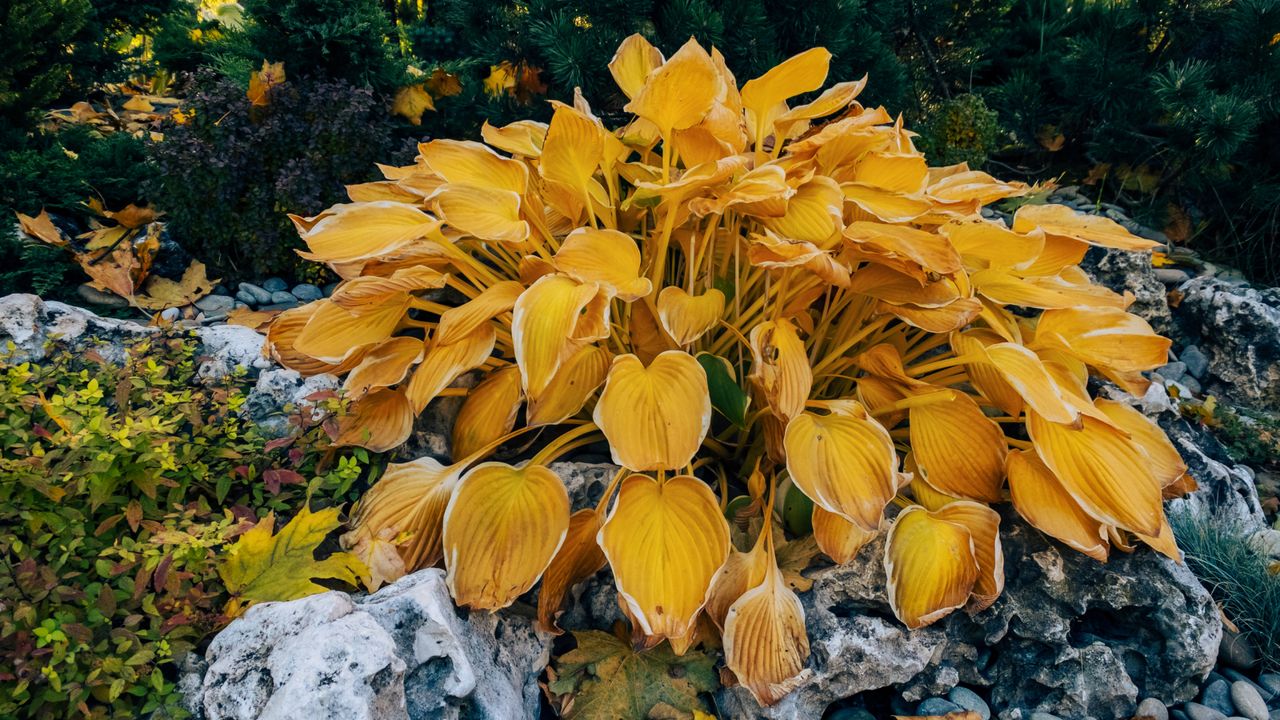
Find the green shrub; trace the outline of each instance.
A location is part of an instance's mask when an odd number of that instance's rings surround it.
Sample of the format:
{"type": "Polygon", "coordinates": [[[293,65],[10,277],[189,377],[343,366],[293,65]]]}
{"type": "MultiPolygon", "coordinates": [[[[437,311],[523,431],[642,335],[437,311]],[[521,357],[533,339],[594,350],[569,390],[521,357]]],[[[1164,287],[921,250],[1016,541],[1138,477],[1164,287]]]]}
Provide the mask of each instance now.
{"type": "Polygon", "coordinates": [[[323,431],[309,418],[295,418],[298,440],[271,442],[238,411],[246,400],[238,376],[207,385],[196,381],[196,343],[185,337],[157,337],[129,343],[123,363],[108,363],[99,352],[56,352],[39,364],[25,363],[0,366],[0,495],[0,717],[46,718],[81,717],[101,718],[182,717],[174,687],[176,662],[225,621],[224,607],[228,597],[216,571],[221,546],[267,511],[293,511],[307,494],[332,501],[348,500],[369,456],[359,452],[330,462],[323,431]]]}
{"type": "Polygon", "coordinates": [[[97,197],[110,209],[141,202],[140,189],[149,174],[143,141],[121,133],[104,136],[83,126],[74,126],[57,134],[33,136],[23,148],[0,153],[0,295],[18,292],[34,293],[49,298],[64,298],[73,295],[74,286],[88,279],[66,253],[42,244],[28,241],[19,236],[12,221],[14,211],[34,215],[44,209],[83,222],[89,214],[84,202],[97,197]]]}
{"type": "Polygon", "coordinates": [[[85,22],[91,8],[89,0],[8,0],[0,5],[0,147],[11,147],[21,136],[30,122],[33,112],[42,108],[60,95],[67,84],[70,71],[70,42],[85,22]]]}
{"type": "Polygon", "coordinates": [[[981,97],[971,94],[965,94],[944,101],[926,112],[919,127],[919,146],[934,165],[949,165],[965,162],[974,168],[980,168],[999,147],[1000,131],[996,113],[989,109],[981,97]]]}
{"type": "Polygon", "coordinates": [[[164,141],[149,147],[156,171],[149,190],[157,208],[165,213],[173,237],[225,281],[258,279],[270,275],[295,276],[300,261],[293,250],[303,247],[286,213],[310,215],[345,199],[344,185],[372,179],[376,163],[390,157],[394,124],[385,103],[370,90],[342,81],[292,79],[272,90],[268,106],[253,106],[239,84],[208,71],[202,73],[183,111],[192,117],[185,125],[167,124],[164,141]]]}

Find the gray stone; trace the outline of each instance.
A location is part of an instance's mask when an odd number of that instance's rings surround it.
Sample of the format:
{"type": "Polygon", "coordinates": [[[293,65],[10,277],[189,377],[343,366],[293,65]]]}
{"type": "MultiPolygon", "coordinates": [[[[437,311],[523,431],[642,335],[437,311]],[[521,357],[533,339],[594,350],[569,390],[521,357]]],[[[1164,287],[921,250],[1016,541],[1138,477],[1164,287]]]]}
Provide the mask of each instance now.
{"type": "Polygon", "coordinates": [[[1190,720],[1189,716],[1183,710],[1178,708],[1170,709],[1170,714],[1171,720],[1190,720]]]}
{"type": "Polygon", "coordinates": [[[164,309],[160,313],[160,317],[164,320],[170,322],[174,322],[181,318],[182,312],[180,308],[174,307],[164,309]]]}
{"type": "Polygon", "coordinates": [[[286,290],[273,291],[270,298],[270,304],[297,303],[298,299],[286,290]]]}
{"type": "Polygon", "coordinates": [[[1063,720],[1059,716],[1051,713],[1036,711],[1038,712],[1033,712],[1028,716],[1029,720],[1063,720]]]}
{"type": "Polygon", "coordinates": [[[258,303],[257,297],[250,293],[243,291],[238,291],[234,296],[236,300],[249,306],[256,306],[258,303]]]}
{"type": "Polygon", "coordinates": [[[948,693],[948,700],[963,709],[977,713],[982,720],[990,720],[991,710],[987,703],[976,692],[961,686],[957,686],[948,693]]]}
{"type": "Polygon", "coordinates": [[[1255,686],[1247,681],[1239,680],[1232,683],[1230,690],[1230,696],[1236,712],[1241,716],[1253,720],[1268,720],[1269,712],[1266,702],[1255,686]]]}
{"type": "Polygon", "coordinates": [[[272,293],[287,290],[288,286],[286,281],[278,277],[271,277],[264,281],[261,286],[265,290],[272,293]]]}
{"type": "Polygon", "coordinates": [[[1146,698],[1139,704],[1135,713],[1135,718],[1142,718],[1145,720],[1169,720],[1169,713],[1168,709],[1164,703],[1158,699],[1154,698],[1146,698]]]}
{"type": "Polygon", "coordinates": [[[1190,375],[1185,375],[1178,381],[1189,395],[1199,395],[1203,394],[1203,389],[1201,383],[1194,377],[1190,375]]]}
{"type": "Polygon", "coordinates": [[[240,297],[241,293],[250,296],[255,303],[260,304],[268,304],[272,302],[271,297],[271,292],[252,283],[242,282],[238,287],[237,297],[240,297]]]}
{"type": "Polygon", "coordinates": [[[921,702],[917,705],[916,712],[917,715],[926,716],[932,716],[945,715],[952,712],[959,712],[965,709],[961,706],[942,698],[932,697],[921,702]]]}
{"type": "Polygon", "coordinates": [[[206,313],[221,313],[226,314],[235,307],[235,300],[229,296],[223,295],[209,294],[195,301],[195,306],[206,313]]]}
{"type": "Polygon", "coordinates": [[[1263,687],[1252,679],[1237,670],[1233,668],[1223,667],[1221,670],[1224,677],[1234,683],[1238,681],[1246,682],[1255,689],[1266,703],[1270,703],[1277,695],[1273,692],[1263,687]]]}
{"type": "Polygon", "coordinates": [[[324,293],[322,289],[313,284],[303,283],[293,287],[291,293],[298,299],[307,302],[318,300],[324,298],[324,293]]]}
{"type": "Polygon", "coordinates": [[[1228,628],[1224,628],[1219,650],[1219,661],[1226,665],[1243,670],[1251,669],[1259,663],[1259,657],[1257,651],[1247,637],[1228,628]]]}
{"type": "Polygon", "coordinates": [[[187,705],[207,720],[319,720],[500,719],[537,717],[539,709],[538,675],[549,659],[550,637],[536,632],[530,619],[511,614],[471,613],[464,618],[455,610],[440,569],[429,569],[407,576],[371,595],[357,598],[340,592],[328,592],[289,602],[265,603],[253,607],[214,638],[206,653],[207,669],[198,680],[184,679],[187,705]]]}
{"type": "Polygon", "coordinates": [[[237,367],[242,367],[246,370],[258,370],[270,368],[274,364],[264,354],[265,337],[247,327],[235,325],[215,325],[197,329],[196,334],[204,346],[203,359],[197,373],[198,378],[207,379],[223,377],[234,372],[237,367]]]}
{"type": "Polygon", "coordinates": [[[327,297],[332,295],[336,289],[338,284],[337,282],[333,282],[325,285],[323,288],[324,295],[327,297]]]}
{"type": "Polygon", "coordinates": [[[1226,715],[1234,714],[1234,709],[1231,697],[1231,685],[1224,679],[1219,679],[1211,682],[1203,689],[1199,699],[1200,703],[1226,715]]]}
{"type": "MultiPolygon", "coordinates": [[[[415,419],[414,428],[406,442],[392,452],[392,460],[398,462],[407,461],[428,455],[444,462],[449,462],[452,456],[451,439],[454,422],[465,398],[453,396],[434,398],[415,419]]],[[[453,382],[450,387],[474,387],[478,378],[477,373],[466,373],[453,382]]]]}
{"type": "Polygon", "coordinates": [[[1190,720],[1227,720],[1227,716],[1217,710],[1199,703],[1193,702],[1189,702],[1185,704],[1183,709],[1190,720]]]}
{"type": "MultiPolygon", "coordinates": [[[[1209,360],[1204,382],[1206,389],[1222,400],[1263,410],[1280,411],[1280,288],[1257,289],[1232,285],[1219,279],[1197,278],[1183,288],[1184,296],[1180,306],[1180,315],[1186,330],[1209,360]]],[[[1194,369],[1191,361],[1184,359],[1190,371],[1194,369]]]]}
{"type": "MultiPolygon", "coordinates": [[[[1213,600],[1187,568],[1148,550],[1117,555],[1104,565],[1050,542],[1008,511],[1002,522],[1002,542],[1009,581],[1001,598],[987,610],[971,615],[959,611],[930,626],[909,632],[893,616],[884,594],[883,535],[875,539],[849,564],[810,571],[814,588],[801,596],[812,650],[807,669],[813,673],[808,682],[770,708],[761,710],[741,687],[718,692],[718,707],[727,718],[820,717],[830,703],[865,692],[895,685],[907,701],[942,695],[957,685],[990,688],[989,707],[1003,720],[1013,720],[1035,710],[1075,719],[1131,717],[1140,697],[1153,696],[1178,701],[1193,698],[1203,677],[1212,669],[1222,628],[1213,600]]],[[[616,609],[617,596],[606,594],[616,609]]]]}
{"type": "Polygon", "coordinates": [[[1185,364],[1189,373],[1199,379],[1204,378],[1208,371],[1209,365],[1209,360],[1197,345],[1190,345],[1183,349],[1179,356],[1180,360],[1185,364]]]}
{"type": "Polygon", "coordinates": [[[261,306],[257,309],[265,311],[281,311],[291,309],[300,305],[300,302],[296,299],[292,299],[288,302],[276,303],[261,306]]]}
{"type": "MultiPolygon", "coordinates": [[[[302,412],[304,408],[317,404],[308,397],[320,392],[337,390],[339,382],[336,377],[326,374],[303,377],[296,371],[283,368],[273,368],[261,372],[253,389],[247,396],[244,407],[244,414],[273,436],[283,436],[292,430],[289,420],[289,413],[293,411],[302,412]]],[[[321,412],[313,407],[310,411],[312,420],[320,419],[321,412]]]]}
{"type": "Polygon", "coordinates": [[[1280,674],[1274,673],[1262,673],[1258,678],[1258,684],[1264,689],[1269,691],[1276,696],[1280,696],[1280,674]]]}
{"type": "Polygon", "coordinates": [[[1135,300],[1129,311],[1147,320],[1158,333],[1168,333],[1172,326],[1172,317],[1168,303],[1165,284],[1158,279],[1151,265],[1151,253],[1099,248],[1091,248],[1081,263],[1081,267],[1094,281],[1109,288],[1118,293],[1129,292],[1135,296],[1135,300]]]}
{"type": "Polygon", "coordinates": [[[1187,370],[1186,364],[1180,361],[1174,361],[1154,370],[1163,378],[1167,381],[1178,381],[1186,374],[1187,370]]]}
{"type": "Polygon", "coordinates": [[[100,317],[90,311],[55,301],[45,301],[37,296],[28,294],[14,294],[0,297],[0,354],[6,362],[36,361],[45,358],[49,343],[69,348],[78,349],[93,346],[109,361],[123,360],[122,341],[156,333],[157,328],[142,325],[131,321],[100,317]]]}
{"type": "Polygon", "coordinates": [[[876,716],[863,708],[843,708],[833,712],[830,716],[828,720],[877,720],[876,716]]]}
{"type": "Polygon", "coordinates": [[[1156,268],[1152,271],[1157,280],[1168,286],[1176,286],[1189,281],[1192,277],[1191,274],[1184,270],[1176,268],[1156,268]]]}
{"type": "Polygon", "coordinates": [[[120,296],[110,292],[99,290],[87,284],[82,284],[76,288],[77,295],[88,303],[104,307],[121,308],[130,306],[128,300],[120,296]]]}

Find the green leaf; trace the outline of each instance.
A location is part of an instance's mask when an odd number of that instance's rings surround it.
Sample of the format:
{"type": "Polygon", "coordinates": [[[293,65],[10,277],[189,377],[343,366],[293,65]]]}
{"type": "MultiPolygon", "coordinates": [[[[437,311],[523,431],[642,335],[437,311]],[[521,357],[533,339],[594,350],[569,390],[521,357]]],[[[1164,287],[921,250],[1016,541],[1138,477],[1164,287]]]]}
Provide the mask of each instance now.
{"type": "Polygon", "coordinates": [[[684,714],[711,711],[699,694],[712,692],[720,686],[714,660],[701,652],[691,651],[677,657],[666,643],[647,651],[635,652],[629,642],[602,631],[573,632],[578,647],[556,659],[557,680],[548,687],[558,695],[573,695],[573,703],[564,717],[568,720],[595,720],[646,719],[658,705],[668,706],[684,714]]]}
{"type": "Polygon", "coordinates": [[[751,399],[736,382],[733,367],[727,359],[704,352],[697,355],[697,360],[704,370],[707,376],[710,397],[713,407],[737,427],[746,427],[746,412],[751,399]]]}

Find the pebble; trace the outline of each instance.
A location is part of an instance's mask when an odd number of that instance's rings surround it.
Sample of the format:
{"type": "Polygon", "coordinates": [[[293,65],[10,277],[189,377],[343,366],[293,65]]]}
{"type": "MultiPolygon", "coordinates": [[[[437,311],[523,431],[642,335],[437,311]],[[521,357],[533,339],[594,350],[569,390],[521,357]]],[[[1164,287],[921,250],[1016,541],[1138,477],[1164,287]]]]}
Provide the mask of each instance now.
{"type": "Polygon", "coordinates": [[[227,288],[223,285],[219,283],[215,285],[210,294],[217,295],[223,295],[230,296],[231,294],[227,288]]]}
{"type": "Polygon", "coordinates": [[[1256,688],[1248,681],[1238,680],[1230,685],[1230,698],[1234,705],[1235,711],[1249,720],[1269,720],[1269,711],[1263,698],[1256,688]]]}
{"type": "Polygon", "coordinates": [[[1136,711],[1135,716],[1149,720],[1169,720],[1169,712],[1167,707],[1159,700],[1155,698],[1147,698],[1139,703],[1136,711]]]}
{"type": "Polygon", "coordinates": [[[1185,363],[1187,370],[1190,374],[1198,379],[1203,379],[1208,372],[1209,361],[1206,355],[1195,345],[1189,345],[1180,352],[1179,357],[1181,362],[1185,363]]]}
{"type": "Polygon", "coordinates": [[[331,283],[327,284],[323,287],[323,292],[325,297],[331,296],[337,288],[338,284],[336,281],[331,283]]]}
{"type": "Polygon", "coordinates": [[[1202,394],[1202,386],[1195,378],[1189,375],[1181,377],[1180,381],[1187,390],[1196,395],[1202,394]]]}
{"type": "Polygon", "coordinates": [[[302,283],[293,287],[291,293],[298,299],[307,302],[318,300],[323,298],[325,294],[323,290],[315,285],[307,283],[302,283]]]}
{"type": "Polygon", "coordinates": [[[263,311],[286,310],[291,309],[300,305],[296,298],[289,302],[275,303],[260,306],[258,309],[263,311]]]}
{"type": "Polygon", "coordinates": [[[1060,716],[1045,712],[1037,711],[1030,714],[1028,720],[1061,720],[1060,716]]]}
{"type": "Polygon", "coordinates": [[[1280,674],[1274,673],[1262,673],[1258,679],[1258,684],[1263,688],[1271,692],[1276,695],[1280,695],[1280,674]]]}
{"type": "Polygon", "coordinates": [[[262,288],[272,293],[287,290],[288,286],[286,281],[278,277],[272,277],[262,283],[262,288]]]}
{"type": "Polygon", "coordinates": [[[128,301],[121,297],[112,293],[98,290],[86,284],[77,287],[77,294],[83,299],[92,304],[107,307],[124,307],[128,305],[128,301]]]}
{"type": "Polygon", "coordinates": [[[1228,716],[1211,707],[1195,702],[1189,702],[1184,705],[1184,710],[1187,716],[1191,720],[1227,720],[1228,716]]]}
{"type": "Polygon", "coordinates": [[[1176,268],[1157,268],[1153,271],[1157,280],[1166,285],[1179,285],[1190,280],[1192,276],[1187,271],[1176,268]]]}
{"type": "Polygon", "coordinates": [[[1269,720],[1280,720],[1280,709],[1276,709],[1271,711],[1269,720]]]}
{"type": "Polygon", "coordinates": [[[296,302],[297,298],[287,291],[283,290],[272,292],[270,300],[274,304],[296,302]]]}
{"type": "Polygon", "coordinates": [[[234,309],[249,309],[250,305],[241,301],[237,300],[234,305],[234,309]]]}
{"type": "Polygon", "coordinates": [[[1234,708],[1231,695],[1231,684],[1225,679],[1221,678],[1212,681],[1204,687],[1199,698],[1200,703],[1213,709],[1225,715],[1230,715],[1234,713],[1234,708]]]}
{"type": "Polygon", "coordinates": [[[987,703],[975,692],[965,687],[957,686],[950,691],[947,700],[963,709],[977,713],[982,720],[991,720],[991,711],[987,703]]]}
{"type": "MultiPolygon", "coordinates": [[[[1232,682],[1241,681],[1245,682],[1253,686],[1265,702],[1270,702],[1276,698],[1276,693],[1263,687],[1253,680],[1236,670],[1229,668],[1222,668],[1223,675],[1232,682]]],[[[1275,532],[1277,536],[1280,536],[1280,531],[1269,530],[1275,532]]],[[[1267,532],[1269,531],[1265,530],[1259,532],[1267,532]]]]}
{"type": "Polygon", "coordinates": [[[1188,370],[1184,362],[1178,361],[1174,361],[1156,369],[1156,372],[1167,381],[1176,381],[1181,380],[1188,370]]]}
{"type": "Polygon", "coordinates": [[[876,720],[875,716],[868,711],[862,708],[844,708],[833,712],[828,720],[876,720]]]}
{"type": "Polygon", "coordinates": [[[1190,720],[1189,717],[1183,710],[1175,708],[1175,709],[1170,710],[1170,716],[1171,720],[1190,720]]]}
{"type": "Polygon", "coordinates": [[[981,208],[981,213],[982,217],[989,219],[994,217],[995,213],[993,209],[986,207],[981,208]]]}
{"type": "Polygon", "coordinates": [[[1257,665],[1259,658],[1257,652],[1253,647],[1251,643],[1237,632],[1224,628],[1219,650],[1219,659],[1223,664],[1242,670],[1247,670],[1257,665]]]}
{"type": "Polygon", "coordinates": [[[941,716],[953,712],[960,712],[965,709],[961,706],[942,698],[934,697],[923,701],[916,707],[916,714],[923,716],[941,716]]]}
{"type": "Polygon", "coordinates": [[[239,292],[236,297],[240,297],[240,292],[249,296],[258,304],[267,304],[272,302],[272,293],[263,288],[253,284],[243,282],[239,284],[239,292]]]}
{"type": "Polygon", "coordinates": [[[181,317],[181,309],[176,307],[163,309],[160,313],[160,317],[169,322],[173,322],[177,320],[181,317]]]}
{"type": "Polygon", "coordinates": [[[227,312],[234,308],[236,302],[231,296],[211,294],[203,297],[195,301],[195,306],[199,309],[207,313],[227,312]]]}
{"type": "Polygon", "coordinates": [[[237,301],[248,306],[256,305],[258,302],[254,296],[247,292],[239,291],[234,296],[237,301]]]}

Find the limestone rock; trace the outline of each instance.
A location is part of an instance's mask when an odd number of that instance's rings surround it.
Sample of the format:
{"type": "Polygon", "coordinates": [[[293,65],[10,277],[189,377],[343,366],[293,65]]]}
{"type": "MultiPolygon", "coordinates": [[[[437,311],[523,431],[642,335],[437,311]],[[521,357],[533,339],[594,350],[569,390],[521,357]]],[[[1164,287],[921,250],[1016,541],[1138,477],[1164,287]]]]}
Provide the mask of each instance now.
{"type": "Polygon", "coordinates": [[[0,298],[0,352],[5,352],[9,343],[13,344],[13,354],[5,359],[9,362],[23,362],[43,359],[47,354],[46,345],[53,343],[74,348],[85,348],[92,344],[102,346],[101,353],[111,361],[124,357],[117,346],[113,358],[112,347],[127,339],[154,333],[156,329],[128,321],[100,317],[86,310],[55,301],[44,301],[37,296],[28,294],[14,294],[0,298]]]}
{"type": "Polygon", "coordinates": [[[1280,288],[1257,289],[1230,283],[1218,278],[1200,277],[1183,287],[1184,297],[1179,309],[1184,331],[1209,360],[1208,371],[1203,383],[1206,389],[1224,400],[1271,411],[1280,411],[1280,288]]]}
{"type": "Polygon", "coordinates": [[[1094,281],[1120,293],[1127,291],[1133,294],[1136,298],[1129,311],[1147,320],[1158,333],[1167,334],[1172,326],[1172,317],[1167,299],[1165,284],[1158,278],[1152,265],[1150,252],[1136,252],[1092,247],[1080,265],[1094,281]]]}
{"type": "Polygon", "coordinates": [[[206,720],[406,720],[410,718],[493,720],[537,717],[539,701],[537,678],[548,659],[550,637],[535,632],[529,619],[507,614],[474,613],[469,616],[454,607],[440,570],[430,569],[410,575],[370,596],[356,597],[333,591],[294,601],[256,605],[214,638],[206,654],[207,669],[201,673],[199,663],[188,664],[192,671],[182,681],[189,710],[206,720]]]}

